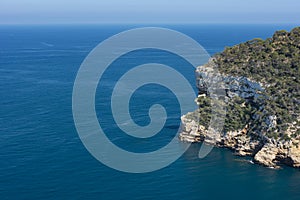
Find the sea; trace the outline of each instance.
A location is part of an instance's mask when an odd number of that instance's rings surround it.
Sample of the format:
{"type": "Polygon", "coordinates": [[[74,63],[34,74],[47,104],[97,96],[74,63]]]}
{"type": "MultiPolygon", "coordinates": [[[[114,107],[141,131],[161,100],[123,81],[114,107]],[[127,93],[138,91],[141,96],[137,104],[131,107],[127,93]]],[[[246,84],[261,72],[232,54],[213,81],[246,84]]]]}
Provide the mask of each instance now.
{"type": "MultiPolygon", "coordinates": [[[[86,56],[101,42],[116,34],[133,28],[154,27],[168,28],[185,34],[200,43],[211,56],[225,48],[255,38],[268,38],[277,30],[290,30],[297,25],[287,24],[262,24],[258,25],[230,24],[200,24],[180,25],[104,24],[92,24],[88,25],[0,25],[0,199],[96,199],[107,200],[124,199],[128,200],[143,199],[152,199],[168,200],[181,199],[187,200],[206,199],[300,199],[300,170],[288,167],[276,170],[253,164],[250,157],[236,157],[233,152],[227,149],[215,148],[205,157],[201,159],[197,155],[202,144],[192,144],[183,155],[168,166],[148,173],[129,173],[113,169],[94,158],[85,147],[79,136],[74,122],[72,110],[72,97],[74,82],[78,71],[86,56]]],[[[177,99],[168,88],[154,84],[141,87],[134,93],[130,101],[131,116],[139,126],[145,126],[151,122],[148,111],[152,104],[163,104],[169,114],[164,126],[157,136],[149,138],[135,138],[124,133],[116,124],[112,115],[109,98],[113,88],[122,74],[135,66],[151,62],[174,66],[187,65],[184,61],[169,53],[151,49],[131,52],[118,59],[101,80],[95,95],[95,109],[98,121],[105,131],[108,138],[117,146],[128,151],[138,153],[150,152],[161,148],[176,136],[180,123],[180,113],[177,99]]],[[[196,90],[194,69],[188,65],[183,73],[196,90]]]]}

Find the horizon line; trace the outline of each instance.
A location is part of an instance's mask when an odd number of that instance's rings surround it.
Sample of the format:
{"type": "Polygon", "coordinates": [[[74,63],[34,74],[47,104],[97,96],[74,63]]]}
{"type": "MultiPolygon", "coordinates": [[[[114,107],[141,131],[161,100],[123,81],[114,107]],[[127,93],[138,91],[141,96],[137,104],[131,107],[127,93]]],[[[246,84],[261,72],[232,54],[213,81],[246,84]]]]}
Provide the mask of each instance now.
{"type": "Polygon", "coordinates": [[[300,27],[300,23],[294,22],[249,22],[245,23],[239,22],[144,22],[146,23],[138,22],[60,22],[37,23],[9,23],[1,23],[0,21],[0,25],[299,25],[300,27]]]}

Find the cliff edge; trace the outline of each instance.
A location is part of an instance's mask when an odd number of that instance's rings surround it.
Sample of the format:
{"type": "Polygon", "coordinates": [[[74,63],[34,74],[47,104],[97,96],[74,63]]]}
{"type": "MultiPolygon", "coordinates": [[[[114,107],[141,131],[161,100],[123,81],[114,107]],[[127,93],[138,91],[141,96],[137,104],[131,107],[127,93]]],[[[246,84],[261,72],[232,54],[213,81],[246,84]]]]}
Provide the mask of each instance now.
{"type": "Polygon", "coordinates": [[[265,40],[259,39],[254,39],[232,47],[228,47],[222,52],[215,55],[206,65],[198,67],[196,71],[197,81],[197,85],[199,93],[198,98],[195,100],[199,107],[195,112],[188,113],[181,118],[182,123],[180,136],[179,137],[182,141],[191,142],[209,141],[208,138],[213,138],[213,144],[220,147],[225,147],[234,150],[237,155],[253,157],[254,162],[270,167],[278,168],[283,164],[294,167],[300,167],[300,85],[299,81],[300,73],[300,26],[289,32],[285,31],[276,31],[272,37],[265,40]],[[211,104],[212,100],[209,88],[207,82],[217,76],[223,84],[221,89],[225,91],[220,100],[226,105],[226,115],[223,130],[218,134],[212,133],[210,126],[212,113],[211,112],[211,104]],[[215,67],[218,69],[218,75],[213,72],[215,67]]]}

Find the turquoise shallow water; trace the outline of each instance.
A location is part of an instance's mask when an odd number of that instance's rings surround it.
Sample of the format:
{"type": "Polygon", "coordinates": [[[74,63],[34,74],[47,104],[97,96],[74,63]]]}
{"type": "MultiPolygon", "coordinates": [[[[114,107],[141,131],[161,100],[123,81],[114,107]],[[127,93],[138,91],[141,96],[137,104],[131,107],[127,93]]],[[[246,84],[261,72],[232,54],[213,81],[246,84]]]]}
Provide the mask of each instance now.
{"type": "MultiPolygon", "coordinates": [[[[81,142],[76,131],[72,116],[72,89],[77,71],[85,56],[101,41],[123,30],[141,26],[110,25],[94,26],[0,26],[0,107],[0,199],[47,199],[62,198],[77,199],[81,198],[92,199],[228,199],[300,199],[300,173],[299,169],[285,168],[278,171],[251,164],[248,158],[235,157],[230,150],[216,148],[204,159],[197,158],[200,144],[193,144],[181,158],[166,168],[146,174],[129,174],[113,170],[100,163],[89,154],[81,142]]],[[[135,121],[142,126],[150,122],[147,116],[147,105],[160,102],[166,105],[169,115],[166,126],[158,136],[143,142],[130,138],[122,133],[110,122],[111,114],[109,109],[101,110],[102,101],[113,81],[121,73],[117,68],[105,77],[106,90],[98,89],[96,97],[97,101],[96,105],[97,115],[104,125],[109,137],[119,146],[128,150],[138,152],[148,152],[165,145],[174,135],[179,125],[178,105],[171,93],[163,88],[141,88],[133,97],[134,101],[130,104],[135,121]]],[[[226,47],[257,37],[268,38],[277,29],[291,29],[293,25],[198,25],[188,26],[174,25],[172,26],[163,26],[183,32],[201,43],[211,55],[226,47]]],[[[185,64],[171,55],[160,52],[135,52],[120,60],[121,64],[138,64],[142,60],[134,58],[144,56],[143,62],[151,61],[151,56],[158,54],[167,57],[164,62],[181,66],[185,64]]],[[[192,83],[194,79],[193,70],[187,67],[184,73],[192,83]]]]}

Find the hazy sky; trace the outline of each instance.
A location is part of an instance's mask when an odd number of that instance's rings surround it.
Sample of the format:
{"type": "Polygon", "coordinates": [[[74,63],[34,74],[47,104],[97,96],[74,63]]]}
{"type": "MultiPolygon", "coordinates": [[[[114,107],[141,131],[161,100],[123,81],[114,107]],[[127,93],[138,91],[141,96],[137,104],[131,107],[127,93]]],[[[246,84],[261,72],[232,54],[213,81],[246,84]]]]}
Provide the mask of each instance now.
{"type": "Polygon", "coordinates": [[[21,24],[32,23],[125,23],[294,23],[298,24],[300,21],[300,0],[211,0],[121,0],[27,0],[0,0],[0,24],[21,23],[21,24]]]}

